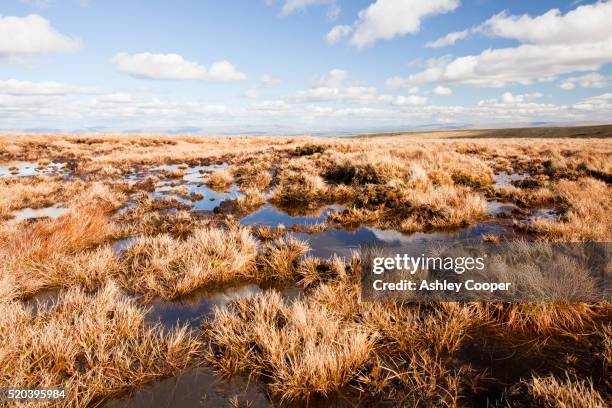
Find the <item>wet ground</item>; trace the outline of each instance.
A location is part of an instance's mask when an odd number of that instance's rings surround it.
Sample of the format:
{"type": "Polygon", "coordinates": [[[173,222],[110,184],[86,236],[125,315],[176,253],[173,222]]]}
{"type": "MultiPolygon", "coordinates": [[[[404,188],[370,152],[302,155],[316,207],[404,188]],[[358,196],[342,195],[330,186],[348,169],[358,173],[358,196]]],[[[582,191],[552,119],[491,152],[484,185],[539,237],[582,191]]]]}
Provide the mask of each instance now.
{"type": "MultiPolygon", "coordinates": [[[[346,256],[363,246],[395,247],[407,244],[473,240],[481,240],[485,235],[511,239],[519,236],[513,225],[513,218],[523,223],[541,219],[556,220],[560,215],[554,208],[543,208],[526,211],[509,202],[490,200],[487,206],[488,219],[474,225],[454,230],[419,232],[410,234],[367,226],[360,226],[353,230],[331,228],[314,233],[292,232],[288,233],[309,243],[312,256],[327,258],[333,255],[346,256]]],[[[221,381],[208,367],[198,367],[187,370],[176,377],[156,381],[109,403],[108,407],[137,407],[160,406],[164,407],[227,406],[230,398],[237,396],[240,401],[249,401],[252,407],[264,407],[274,405],[258,384],[241,377],[221,381]]],[[[209,166],[193,166],[167,165],[132,169],[125,179],[130,183],[141,183],[153,175],[158,179],[153,190],[147,193],[152,198],[173,198],[178,203],[189,206],[190,210],[200,215],[214,212],[223,203],[243,196],[235,184],[222,191],[212,189],[205,184],[205,176],[215,170],[226,169],[227,163],[209,166]]],[[[269,290],[279,291],[287,300],[301,296],[302,292],[297,287],[244,282],[237,284],[199,291],[189,296],[173,301],[154,300],[144,306],[151,307],[146,321],[170,327],[185,323],[196,329],[215,309],[224,307],[233,299],[248,298],[269,290]]],[[[335,204],[304,212],[290,209],[282,209],[267,203],[239,220],[242,225],[276,227],[283,225],[290,231],[292,226],[310,226],[326,223],[330,212],[343,211],[343,206],[335,204]]],[[[36,163],[20,162],[0,167],[0,177],[34,176],[44,174],[67,174],[63,163],[42,166],[36,163]]],[[[64,215],[69,209],[61,207],[49,207],[38,209],[26,208],[15,212],[14,222],[43,217],[55,218],[64,215]]],[[[24,302],[36,311],[47,308],[57,300],[59,290],[47,290],[24,302]]],[[[524,180],[530,174],[508,174],[503,172],[495,175],[494,188],[510,188],[513,182],[524,180]]],[[[135,235],[117,241],[111,246],[118,257],[139,236],[135,235]]],[[[133,193],[129,203],[120,212],[135,206],[133,193]]]]}
{"type": "Polygon", "coordinates": [[[42,175],[63,175],[67,174],[66,163],[41,163],[33,162],[20,161],[16,162],[3,163],[0,167],[0,177],[22,177],[42,175]]]}
{"type": "Polygon", "coordinates": [[[177,376],[148,384],[134,392],[107,404],[108,408],[120,408],[124,407],[141,408],[158,407],[162,408],[203,407],[229,407],[229,400],[236,397],[243,406],[256,408],[273,406],[262,387],[252,380],[249,384],[249,380],[238,376],[228,379],[220,379],[209,367],[199,367],[186,370],[177,376]]]}

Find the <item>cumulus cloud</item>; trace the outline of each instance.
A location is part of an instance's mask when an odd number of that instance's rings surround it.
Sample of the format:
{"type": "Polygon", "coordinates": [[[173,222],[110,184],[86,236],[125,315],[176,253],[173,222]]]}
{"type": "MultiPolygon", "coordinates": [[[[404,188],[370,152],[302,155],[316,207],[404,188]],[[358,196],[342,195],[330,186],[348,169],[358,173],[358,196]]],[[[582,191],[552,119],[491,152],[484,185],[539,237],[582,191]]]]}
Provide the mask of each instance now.
{"type": "Polygon", "coordinates": [[[352,31],[352,27],[348,25],[335,25],[326,35],[326,39],[330,44],[334,44],[343,38],[349,35],[352,31]]]}
{"type": "Polygon", "coordinates": [[[434,88],[432,92],[436,95],[451,95],[452,93],[452,89],[442,86],[438,86],[434,88]]]}
{"type": "Polygon", "coordinates": [[[185,59],[180,54],[157,54],[145,52],[136,54],[119,53],[114,56],[111,61],[115,64],[117,70],[136,78],[160,80],[193,80],[224,81],[241,80],[246,78],[246,75],[238,70],[234,65],[227,61],[214,62],[209,68],[199,64],[185,59]]]}
{"type": "Polygon", "coordinates": [[[460,4],[459,0],[431,0],[427,1],[409,0],[376,0],[373,4],[359,12],[357,20],[348,32],[346,26],[335,26],[327,35],[328,41],[335,40],[352,33],[350,43],[359,48],[371,45],[381,39],[389,40],[395,37],[417,32],[419,31],[423,20],[432,16],[449,12],[455,10],[460,4]]]}
{"type": "Polygon", "coordinates": [[[499,13],[483,23],[479,30],[488,35],[496,37],[514,39],[524,43],[539,44],[577,44],[588,42],[606,41],[612,37],[612,2],[600,2],[589,5],[581,6],[562,15],[559,9],[552,9],[540,16],[532,17],[526,14],[519,16],[510,16],[505,12],[499,13]]]}
{"type": "Polygon", "coordinates": [[[0,16],[0,61],[5,60],[17,60],[33,55],[42,54],[72,52],[81,48],[82,44],[78,39],[59,33],[56,29],[52,27],[49,21],[38,15],[32,14],[24,17],[8,16],[0,16]]]}
{"type": "MultiPolygon", "coordinates": [[[[513,16],[503,12],[492,17],[482,24],[469,30],[454,33],[428,44],[430,46],[441,46],[455,41],[468,35],[465,31],[483,33],[490,36],[517,40],[523,44],[516,47],[496,49],[488,49],[477,55],[470,55],[444,61],[429,66],[426,70],[405,78],[389,78],[388,83],[392,85],[410,86],[420,83],[454,83],[488,87],[502,87],[513,84],[529,85],[536,82],[554,80],[557,76],[573,72],[597,71],[605,64],[612,61],[612,2],[600,2],[579,7],[563,15],[557,8],[535,17],[527,15],[513,16]]],[[[576,81],[566,81],[561,84],[562,89],[574,89],[576,81]]],[[[601,84],[603,81],[595,80],[591,84],[601,84]]]]}
{"type": "Polygon", "coordinates": [[[470,34],[470,30],[466,29],[466,30],[456,32],[452,32],[443,37],[440,38],[432,42],[428,42],[425,46],[429,48],[439,48],[455,44],[459,40],[466,38],[470,34]]]}
{"type": "Polygon", "coordinates": [[[268,74],[264,74],[260,76],[259,81],[262,87],[270,87],[278,85],[281,81],[280,79],[268,74]]]}
{"type": "MultiPolygon", "coordinates": [[[[303,11],[312,6],[327,6],[328,8],[326,14],[327,20],[334,21],[338,16],[341,10],[336,0],[282,0],[282,4],[280,12],[280,16],[287,16],[294,13],[303,11]]],[[[274,0],[266,0],[266,2],[269,6],[273,4],[274,0]]]]}
{"type": "Polygon", "coordinates": [[[348,77],[348,73],[346,70],[338,69],[332,69],[326,74],[318,78],[315,82],[317,86],[330,88],[335,87],[340,87],[343,81],[348,77]]]}
{"type": "Polygon", "coordinates": [[[40,82],[21,81],[14,79],[9,79],[7,80],[0,80],[0,94],[11,95],[56,95],[79,94],[93,94],[98,92],[93,89],[74,85],[50,81],[40,82]]]}
{"type": "Polygon", "coordinates": [[[491,37],[511,39],[526,43],[543,45],[548,44],[575,44],[585,42],[604,41],[612,37],[612,25],[608,22],[612,21],[612,2],[599,2],[589,5],[581,6],[562,15],[560,9],[552,9],[542,15],[533,17],[527,14],[512,16],[503,11],[493,16],[480,25],[461,31],[450,33],[432,42],[426,44],[426,47],[437,48],[454,44],[458,41],[474,34],[483,34],[491,37]]]}
{"type": "MultiPolygon", "coordinates": [[[[358,83],[347,83],[348,73],[346,70],[338,69],[332,69],[327,73],[316,79],[312,88],[299,91],[285,99],[285,105],[305,103],[323,103],[364,104],[378,105],[382,104],[402,106],[407,105],[422,105],[428,102],[427,98],[416,95],[410,95],[406,96],[400,95],[380,94],[375,86],[371,86],[358,83]]],[[[416,93],[419,89],[413,89],[416,93]]]]}
{"type": "Polygon", "coordinates": [[[434,66],[406,78],[390,78],[386,83],[397,86],[412,86],[423,83],[462,84],[485,87],[502,87],[513,84],[529,85],[536,82],[553,80],[556,76],[576,71],[595,71],[601,68],[604,64],[612,61],[612,38],[605,41],[589,43],[561,45],[554,44],[548,45],[541,45],[525,44],[517,47],[497,49],[488,49],[477,55],[460,57],[440,65],[434,66]]]}
{"type": "Polygon", "coordinates": [[[577,85],[586,88],[604,88],[612,85],[612,76],[605,76],[597,72],[593,72],[582,76],[569,77],[563,80],[559,85],[560,88],[564,90],[571,90],[575,89],[577,85]]]}

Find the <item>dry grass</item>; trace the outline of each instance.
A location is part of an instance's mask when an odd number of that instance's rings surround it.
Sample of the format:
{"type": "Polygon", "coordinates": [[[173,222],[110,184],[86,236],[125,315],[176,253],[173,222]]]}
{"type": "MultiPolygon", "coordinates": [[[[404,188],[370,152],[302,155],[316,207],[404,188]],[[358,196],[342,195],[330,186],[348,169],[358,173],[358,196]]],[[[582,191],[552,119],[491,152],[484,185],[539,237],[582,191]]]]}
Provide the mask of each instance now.
{"type": "Polygon", "coordinates": [[[196,289],[211,283],[220,283],[251,276],[257,249],[257,244],[246,228],[238,227],[226,229],[205,227],[194,230],[184,241],[176,240],[165,234],[137,239],[125,251],[127,267],[120,281],[131,290],[150,296],[159,296],[166,299],[172,299],[190,293],[196,289]]]}
{"type": "MultiPolygon", "coordinates": [[[[126,137],[32,136],[0,137],[0,161],[67,162],[67,176],[0,177],[0,384],[62,385],[70,389],[70,405],[97,404],[118,392],[175,372],[193,361],[200,345],[184,328],[164,333],[143,323],[144,311],[123,295],[117,287],[151,298],[175,299],[201,288],[235,280],[300,285],[305,291],[296,301],[283,300],[278,293],[269,292],[216,311],[201,332],[209,346],[205,358],[222,373],[255,375],[284,403],[339,395],[360,404],[383,401],[395,406],[463,406],[488,398],[494,403],[519,384],[528,403],[546,406],[605,406],[607,379],[583,370],[590,365],[607,374],[612,363],[611,308],[604,303],[367,303],[359,300],[360,257],[321,259],[307,257],[309,245],[290,236],[291,231],[316,233],[330,227],[369,225],[408,232],[459,228],[494,218],[486,214],[487,199],[514,203],[517,233],[545,241],[610,241],[612,143],[603,137],[610,127],[556,129],[552,136],[582,132],[595,138],[521,138],[535,130],[466,131],[353,138],[274,138],[216,137],[206,138],[142,136],[126,137]],[[230,166],[207,175],[205,183],[221,191],[236,183],[245,197],[215,213],[199,212],[171,197],[172,193],[191,200],[184,177],[190,167],[222,163],[230,166]],[[268,200],[291,215],[320,215],[322,205],[339,203],[347,210],[329,214],[329,224],[243,228],[230,221],[258,208],[268,200]],[[525,367],[521,378],[498,379],[505,385],[490,388],[499,373],[494,357],[492,373],[464,349],[475,342],[484,354],[489,343],[501,344],[512,365],[522,368],[523,356],[544,360],[543,369],[525,367]],[[55,307],[36,315],[25,307],[24,298],[50,287],[73,287],[55,307]],[[7,222],[18,209],[52,206],[67,206],[71,212],[55,220],[7,222]],[[525,179],[502,189],[494,182],[499,171],[529,174],[525,179]],[[530,221],[529,214],[540,206],[556,209],[560,219],[530,221]],[[111,241],[128,235],[141,236],[119,254],[108,247],[111,241]],[[161,182],[175,189],[162,197],[152,194],[161,182]],[[560,362],[569,350],[578,355],[577,362],[560,362]],[[562,381],[551,366],[573,373],[562,381]],[[178,165],[176,170],[156,171],[158,165],[178,165]]],[[[576,278],[565,285],[572,289],[583,284],[576,278]]]]}
{"type": "MultiPolygon", "coordinates": [[[[31,294],[45,287],[66,286],[80,280],[78,276],[84,273],[83,264],[89,262],[90,253],[81,257],[79,253],[110,240],[116,233],[115,227],[103,210],[97,207],[89,207],[54,220],[43,220],[28,224],[5,226],[1,233],[5,238],[0,245],[1,274],[11,276],[15,279],[18,292],[23,295],[31,294]]],[[[103,264],[108,266],[108,258],[101,251],[91,259],[104,260],[103,264]]],[[[104,266],[93,266],[90,270],[97,269],[101,273],[105,270],[104,266]]]]}
{"type": "Polygon", "coordinates": [[[551,376],[546,378],[534,377],[527,383],[528,392],[538,406],[549,408],[571,408],[575,407],[594,408],[601,408],[609,406],[598,392],[593,387],[592,381],[584,381],[567,376],[565,380],[559,380],[551,376]]]}
{"type": "Polygon", "coordinates": [[[180,328],[166,333],[158,327],[146,327],[144,323],[145,311],[123,295],[114,285],[108,285],[94,296],[89,296],[78,290],[74,289],[63,294],[55,305],[48,310],[35,314],[19,302],[0,298],[0,385],[5,388],[17,384],[21,387],[65,387],[67,394],[66,400],[55,405],[79,407],[97,404],[120,392],[161,377],[173,374],[186,367],[199,351],[200,344],[186,329],[180,328]]]}
{"type": "Polygon", "coordinates": [[[230,186],[234,182],[234,177],[229,170],[218,170],[214,171],[206,177],[205,181],[208,186],[214,189],[223,190],[230,186]]]}
{"type": "Polygon", "coordinates": [[[588,178],[578,181],[561,181],[553,187],[553,191],[565,205],[567,209],[563,219],[558,221],[548,220],[535,220],[530,225],[531,229],[545,236],[549,241],[576,242],[588,241],[610,242],[612,238],[612,230],[606,222],[602,222],[612,211],[612,188],[604,182],[588,178]]]}
{"type": "Polygon", "coordinates": [[[376,339],[358,325],[344,323],[322,306],[299,301],[287,305],[276,292],[272,292],[247,301],[237,301],[230,309],[219,311],[208,331],[211,343],[208,359],[227,375],[243,372],[266,376],[272,392],[285,400],[306,399],[316,395],[327,395],[341,389],[358,376],[359,370],[364,367],[371,354],[376,339]]]}

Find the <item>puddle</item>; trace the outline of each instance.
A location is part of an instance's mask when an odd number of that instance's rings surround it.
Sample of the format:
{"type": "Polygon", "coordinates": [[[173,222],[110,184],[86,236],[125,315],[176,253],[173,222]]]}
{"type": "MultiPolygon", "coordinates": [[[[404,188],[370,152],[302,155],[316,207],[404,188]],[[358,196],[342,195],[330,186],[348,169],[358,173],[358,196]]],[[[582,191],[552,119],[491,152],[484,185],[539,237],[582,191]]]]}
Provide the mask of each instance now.
{"type": "Polygon", "coordinates": [[[560,214],[553,208],[539,208],[541,209],[536,209],[530,214],[529,219],[532,220],[557,220],[560,218],[560,214]]]}
{"type": "Polygon", "coordinates": [[[23,300],[23,304],[28,308],[29,308],[33,311],[33,315],[35,316],[40,313],[48,310],[55,304],[56,304],[59,298],[60,292],[60,288],[51,288],[42,290],[27,298],[23,300]]]}
{"type": "Polygon", "coordinates": [[[273,405],[268,399],[264,390],[254,381],[249,381],[245,378],[235,376],[229,379],[220,379],[209,367],[199,367],[186,370],[177,376],[152,383],[141,387],[131,395],[112,401],[105,406],[109,408],[137,408],[162,407],[166,408],[197,407],[230,407],[230,398],[237,397],[242,406],[246,406],[254,408],[265,407],[272,407],[273,405]]]}
{"type": "Polygon", "coordinates": [[[158,322],[167,327],[177,326],[177,324],[188,324],[192,327],[199,327],[205,318],[211,315],[215,307],[225,307],[231,300],[242,298],[250,298],[255,296],[268,290],[277,290],[287,299],[292,299],[301,295],[300,289],[296,287],[277,287],[247,283],[239,284],[231,285],[213,290],[203,290],[177,300],[171,301],[167,301],[159,299],[154,300],[151,305],[152,309],[147,316],[147,321],[152,322],[158,322]]]}
{"type": "Polygon", "coordinates": [[[502,171],[493,176],[494,183],[493,186],[495,188],[507,188],[512,187],[512,182],[516,181],[520,181],[526,179],[531,175],[528,173],[509,173],[502,171]]]}
{"type": "Polygon", "coordinates": [[[335,254],[346,257],[354,250],[358,250],[362,246],[397,247],[406,244],[424,244],[436,242],[475,240],[481,240],[483,235],[492,235],[502,237],[516,236],[510,223],[483,223],[474,225],[452,232],[420,232],[409,234],[405,234],[395,230],[386,230],[369,227],[362,227],[354,231],[340,230],[335,229],[311,234],[301,233],[292,234],[297,238],[307,241],[311,248],[310,255],[323,258],[329,258],[335,254]]]}
{"type": "Polygon", "coordinates": [[[118,255],[123,251],[130,246],[132,242],[133,242],[140,237],[137,235],[135,236],[131,236],[115,241],[111,244],[111,248],[115,255],[118,255]]]}
{"type": "Polygon", "coordinates": [[[36,162],[19,161],[21,162],[10,162],[0,167],[0,177],[23,177],[47,174],[64,174],[66,163],[51,163],[44,165],[40,165],[36,162]]]}
{"type": "Polygon", "coordinates": [[[235,200],[243,197],[239,190],[238,186],[234,184],[226,191],[216,191],[203,184],[188,183],[175,186],[162,186],[158,188],[150,195],[155,198],[174,198],[179,202],[193,207],[194,210],[205,211],[212,211],[221,204],[224,200],[235,200]],[[199,200],[193,200],[184,196],[177,195],[175,189],[186,188],[189,194],[200,194],[203,198],[199,200]]]}
{"type": "Polygon", "coordinates": [[[47,207],[38,209],[26,208],[21,210],[15,213],[15,216],[12,221],[16,223],[25,220],[29,219],[44,218],[57,218],[69,212],[69,209],[65,207],[47,207]]]}
{"type": "Polygon", "coordinates": [[[328,221],[327,220],[328,213],[332,211],[343,211],[345,207],[336,204],[322,207],[316,215],[308,215],[304,216],[292,215],[270,204],[266,204],[261,209],[246,216],[240,220],[240,223],[244,225],[263,225],[273,227],[283,224],[284,226],[289,227],[296,224],[305,225],[312,225],[328,221]]]}
{"type": "Polygon", "coordinates": [[[487,202],[487,214],[498,217],[509,217],[513,215],[513,211],[517,210],[519,208],[514,204],[509,202],[505,202],[494,200],[487,202]]]}

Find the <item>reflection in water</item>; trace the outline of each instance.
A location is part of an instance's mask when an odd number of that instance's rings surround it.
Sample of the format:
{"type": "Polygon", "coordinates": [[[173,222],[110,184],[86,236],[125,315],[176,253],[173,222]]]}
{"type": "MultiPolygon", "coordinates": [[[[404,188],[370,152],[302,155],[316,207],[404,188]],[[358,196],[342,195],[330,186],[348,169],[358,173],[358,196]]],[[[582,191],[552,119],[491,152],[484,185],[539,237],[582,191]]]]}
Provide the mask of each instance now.
{"type": "Polygon", "coordinates": [[[257,407],[269,407],[273,406],[267,398],[265,393],[255,381],[249,381],[245,378],[235,376],[228,380],[218,378],[209,367],[200,367],[187,370],[175,377],[169,378],[143,386],[129,396],[109,402],[106,407],[113,408],[127,407],[136,408],[162,407],[166,408],[199,407],[227,407],[231,398],[236,397],[244,406],[257,407]]]}
{"type": "Polygon", "coordinates": [[[39,218],[57,218],[67,213],[70,209],[63,207],[47,207],[38,209],[26,208],[21,210],[15,213],[15,218],[14,216],[13,222],[19,222],[23,220],[39,218]]]}
{"type": "Polygon", "coordinates": [[[561,217],[560,216],[559,212],[553,208],[541,208],[534,210],[529,217],[530,220],[557,220],[561,217]]]}
{"type": "Polygon", "coordinates": [[[246,216],[240,220],[241,224],[246,225],[254,225],[277,226],[280,224],[287,226],[298,225],[311,225],[326,222],[329,212],[336,211],[343,211],[344,207],[335,204],[326,206],[317,210],[311,215],[291,215],[287,212],[280,209],[270,204],[266,204],[261,209],[246,216]]]}
{"type": "Polygon", "coordinates": [[[519,208],[514,204],[509,202],[505,202],[494,200],[487,202],[487,214],[494,216],[511,216],[513,212],[519,208]]]}
{"type": "Polygon", "coordinates": [[[36,293],[30,297],[23,300],[24,305],[32,310],[34,316],[39,313],[44,312],[48,310],[57,303],[60,295],[60,288],[50,288],[48,289],[44,289],[36,293]]]}
{"type": "Polygon", "coordinates": [[[178,324],[188,324],[192,327],[199,327],[205,318],[209,317],[216,307],[224,307],[232,300],[243,298],[250,298],[267,290],[277,290],[287,299],[292,299],[302,294],[298,288],[289,286],[273,286],[269,287],[246,283],[242,283],[211,290],[205,290],[199,291],[189,296],[173,301],[167,301],[160,299],[153,300],[151,312],[147,315],[147,320],[151,322],[158,322],[167,327],[175,326],[178,324]]]}
{"type": "Polygon", "coordinates": [[[40,165],[36,162],[19,161],[21,162],[13,162],[7,163],[0,167],[0,177],[23,177],[47,174],[65,174],[65,167],[66,163],[52,163],[45,165],[40,165]]]}
{"type": "Polygon", "coordinates": [[[166,198],[171,197],[184,204],[191,205],[197,210],[204,211],[212,211],[221,204],[224,200],[237,199],[244,197],[239,191],[238,187],[234,184],[228,189],[224,191],[214,190],[202,183],[187,183],[174,186],[170,186],[163,184],[158,187],[152,195],[153,197],[166,198]],[[184,197],[176,195],[175,189],[186,188],[189,194],[199,194],[203,196],[202,199],[194,201],[184,197]]]}
{"type": "Polygon", "coordinates": [[[509,174],[505,171],[501,171],[500,173],[495,174],[493,178],[494,182],[493,187],[496,188],[507,188],[512,187],[512,181],[520,181],[525,179],[531,175],[528,173],[522,173],[524,174],[517,173],[513,173],[509,174]]]}
{"type": "Polygon", "coordinates": [[[329,230],[312,234],[300,233],[293,234],[298,238],[305,240],[309,243],[311,250],[310,255],[327,259],[335,254],[342,256],[349,256],[352,251],[364,246],[398,247],[405,244],[440,242],[471,240],[481,240],[483,235],[493,235],[503,237],[512,236],[514,232],[510,224],[504,223],[484,223],[471,226],[466,228],[450,232],[421,232],[406,234],[393,230],[385,230],[368,227],[361,227],[355,231],[337,230],[329,230]]]}

